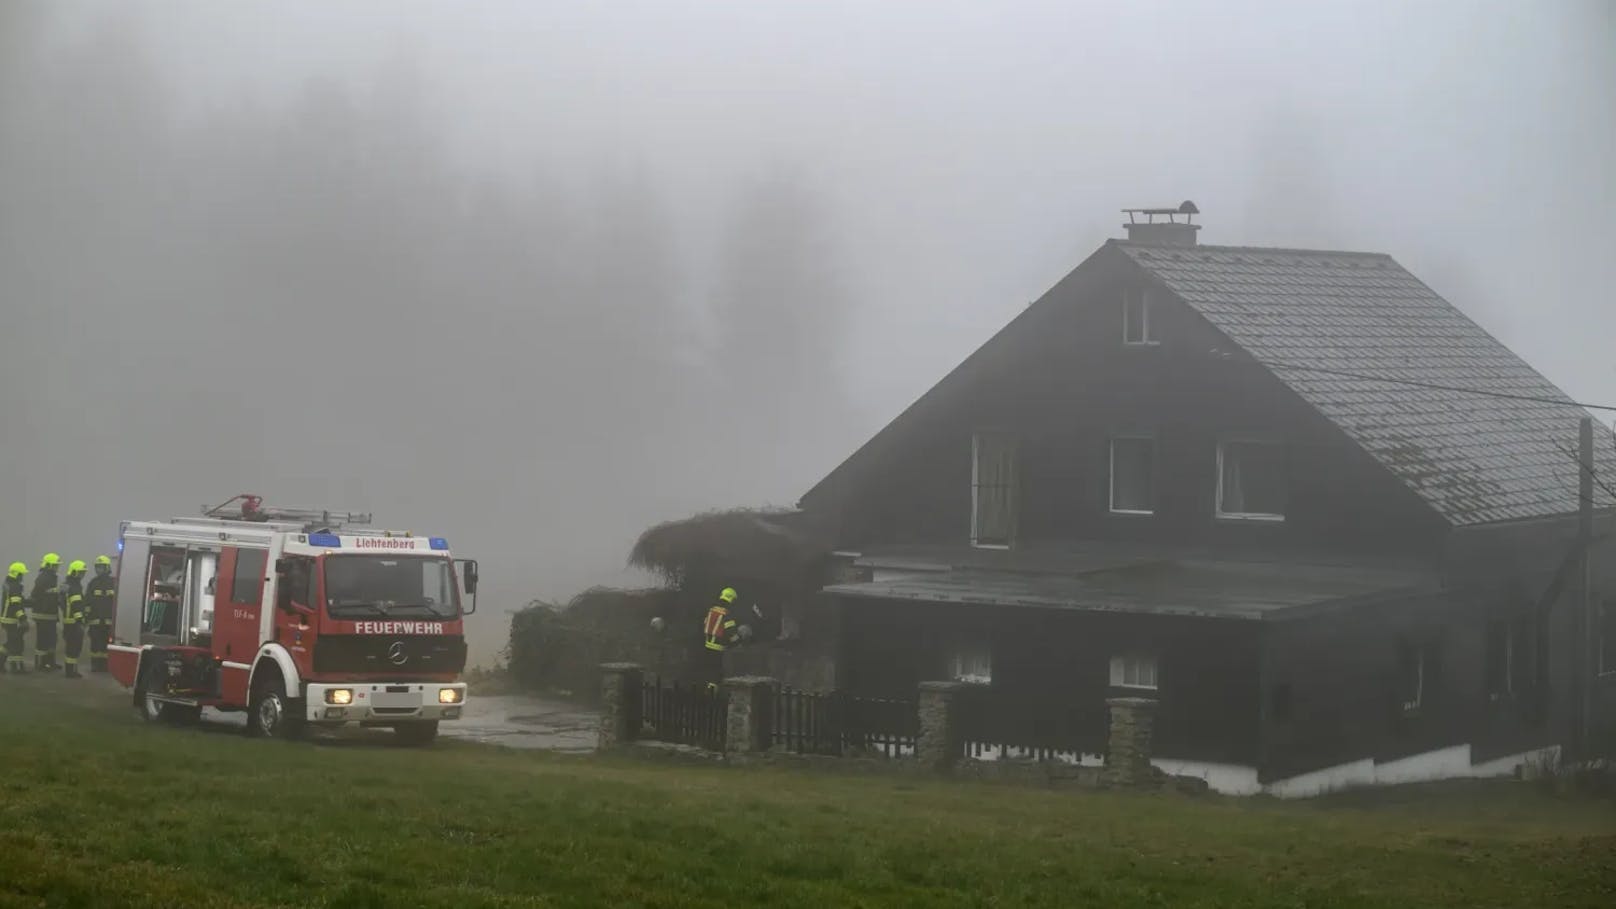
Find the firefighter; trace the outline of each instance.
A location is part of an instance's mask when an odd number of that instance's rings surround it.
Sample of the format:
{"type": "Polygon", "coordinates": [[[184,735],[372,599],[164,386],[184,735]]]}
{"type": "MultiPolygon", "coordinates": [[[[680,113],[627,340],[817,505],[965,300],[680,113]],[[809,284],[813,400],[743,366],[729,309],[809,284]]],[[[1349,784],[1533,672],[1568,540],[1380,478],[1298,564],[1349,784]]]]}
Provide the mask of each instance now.
{"type": "Polygon", "coordinates": [[[101,554],[94,561],[94,577],[90,580],[86,590],[88,605],[85,628],[87,634],[91,673],[103,673],[107,672],[107,646],[110,638],[115,612],[116,581],[112,576],[112,564],[110,558],[101,554]]]}
{"type": "Polygon", "coordinates": [[[58,625],[61,615],[62,595],[58,573],[60,566],[60,557],[55,553],[47,553],[43,558],[30,595],[30,616],[35,628],[35,667],[37,671],[51,671],[57,668],[56,658],[58,625]]]}
{"type": "Polygon", "coordinates": [[[78,669],[79,656],[83,645],[86,618],[83,581],[87,568],[83,560],[75,560],[69,565],[66,579],[64,609],[61,619],[64,649],[65,679],[82,679],[78,669]]]}
{"type": "Polygon", "coordinates": [[[23,579],[26,573],[26,565],[21,562],[15,562],[10,565],[3,587],[3,601],[0,605],[0,626],[5,630],[6,660],[6,672],[20,674],[26,672],[24,649],[24,637],[28,629],[27,614],[23,579]]]}
{"type": "Polygon", "coordinates": [[[737,622],[729,612],[729,608],[736,600],[738,595],[735,589],[726,586],[719,595],[718,602],[707,611],[703,626],[704,648],[703,654],[704,674],[708,689],[715,689],[724,676],[724,652],[738,639],[737,622]]]}

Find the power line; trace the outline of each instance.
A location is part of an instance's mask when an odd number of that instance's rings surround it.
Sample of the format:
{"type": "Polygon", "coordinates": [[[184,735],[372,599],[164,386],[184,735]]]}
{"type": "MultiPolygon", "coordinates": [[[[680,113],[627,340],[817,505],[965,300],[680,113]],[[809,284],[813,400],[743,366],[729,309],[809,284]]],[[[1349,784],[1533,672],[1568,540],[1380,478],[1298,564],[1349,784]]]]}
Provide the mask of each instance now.
{"type": "Polygon", "coordinates": [[[1616,413],[1616,405],[1591,404],[1544,396],[1503,392],[1436,383],[1371,375],[1352,371],[1263,359],[1255,359],[1257,363],[1270,369],[1317,373],[1352,379],[1471,395],[1482,397],[1530,402],[1616,413]]]}

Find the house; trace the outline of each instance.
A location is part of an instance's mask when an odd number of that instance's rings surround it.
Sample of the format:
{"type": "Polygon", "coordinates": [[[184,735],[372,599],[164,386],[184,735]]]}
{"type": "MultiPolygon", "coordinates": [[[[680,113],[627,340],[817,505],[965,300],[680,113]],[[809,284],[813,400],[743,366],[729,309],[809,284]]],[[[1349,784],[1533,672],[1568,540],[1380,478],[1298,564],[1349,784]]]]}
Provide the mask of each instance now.
{"type": "Polygon", "coordinates": [[[824,588],[841,634],[837,685],[869,694],[903,694],[925,679],[980,682],[988,693],[975,738],[1083,755],[1101,751],[1108,697],[1134,693],[1156,700],[1155,763],[1171,772],[1200,775],[1222,792],[1306,794],[1352,785],[1509,773],[1531,762],[1616,745],[1616,605],[1599,609],[1616,584],[1611,538],[1616,442],[1595,423],[1592,543],[1579,545],[1579,435],[1585,410],[1386,254],[1199,245],[1189,202],[1180,208],[1130,211],[1127,239],[1108,241],[802,497],[799,508],[835,541],[850,575],[824,588]]]}

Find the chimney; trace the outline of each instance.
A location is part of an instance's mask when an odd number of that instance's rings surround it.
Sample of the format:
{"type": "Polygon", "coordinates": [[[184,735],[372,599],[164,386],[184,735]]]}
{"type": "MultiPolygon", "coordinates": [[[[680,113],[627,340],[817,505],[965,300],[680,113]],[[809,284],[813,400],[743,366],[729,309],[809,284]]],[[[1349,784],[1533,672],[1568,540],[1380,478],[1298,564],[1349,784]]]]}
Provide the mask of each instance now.
{"type": "Polygon", "coordinates": [[[1173,246],[1194,246],[1200,226],[1193,223],[1193,216],[1200,212],[1193,202],[1186,200],[1175,208],[1124,209],[1130,220],[1124,225],[1130,242],[1152,245],[1173,246]]]}

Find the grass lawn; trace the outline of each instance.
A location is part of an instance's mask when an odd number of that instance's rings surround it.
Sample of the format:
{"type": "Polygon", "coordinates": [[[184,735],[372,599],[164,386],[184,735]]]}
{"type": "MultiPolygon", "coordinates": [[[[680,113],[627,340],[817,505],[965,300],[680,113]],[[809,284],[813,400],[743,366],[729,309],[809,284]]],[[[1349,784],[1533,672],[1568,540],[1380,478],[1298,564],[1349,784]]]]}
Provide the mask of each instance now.
{"type": "Polygon", "coordinates": [[[6,768],[0,806],[0,906],[735,906],[1465,906],[1616,907],[1616,805],[1554,797],[1525,784],[1471,784],[1359,795],[1304,803],[1091,793],[849,777],[771,769],[692,768],[551,755],[448,743],[424,751],[391,747],[379,739],[303,745],[248,740],[234,732],[146,727],[106,684],[0,677],[0,756],[6,768]]]}

